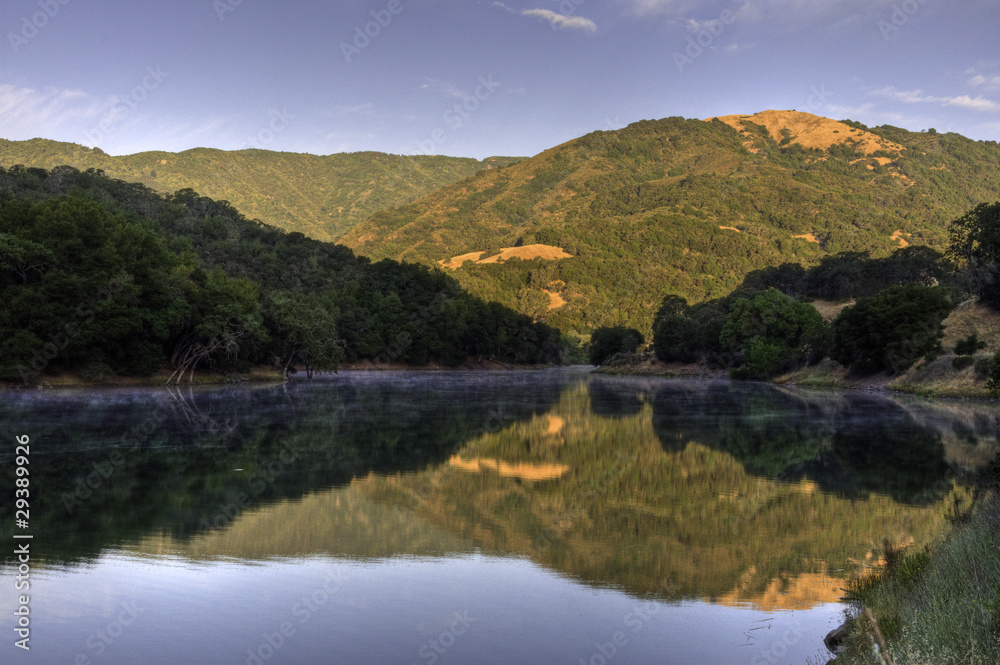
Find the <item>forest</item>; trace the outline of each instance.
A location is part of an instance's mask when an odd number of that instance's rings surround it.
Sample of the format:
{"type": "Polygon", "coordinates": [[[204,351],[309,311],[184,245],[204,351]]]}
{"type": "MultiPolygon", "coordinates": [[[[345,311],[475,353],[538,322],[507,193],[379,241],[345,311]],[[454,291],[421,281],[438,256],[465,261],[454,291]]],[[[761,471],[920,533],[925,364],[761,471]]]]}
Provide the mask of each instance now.
{"type": "Polygon", "coordinates": [[[345,248],[247,219],[227,202],[208,199],[189,189],[163,196],[142,185],[112,179],[99,170],[58,167],[51,170],[18,166],[0,170],[0,299],[0,381],[31,384],[43,376],[73,371],[89,382],[117,375],[148,376],[168,367],[175,381],[197,368],[236,373],[257,364],[292,371],[298,366],[309,372],[336,369],[341,363],[363,360],[421,365],[433,361],[454,367],[472,358],[522,364],[561,363],[569,349],[557,331],[509,308],[468,295],[450,276],[423,266],[386,260],[373,263],[345,248]]]}

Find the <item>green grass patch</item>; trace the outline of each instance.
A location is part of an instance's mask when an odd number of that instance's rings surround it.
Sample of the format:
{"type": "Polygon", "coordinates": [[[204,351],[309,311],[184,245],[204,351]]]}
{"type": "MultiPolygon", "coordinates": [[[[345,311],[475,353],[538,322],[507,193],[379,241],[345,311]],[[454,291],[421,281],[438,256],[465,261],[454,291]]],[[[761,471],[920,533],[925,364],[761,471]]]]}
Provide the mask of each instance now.
{"type": "Polygon", "coordinates": [[[980,502],[968,519],[956,525],[947,538],[931,551],[905,552],[888,542],[883,549],[884,567],[849,584],[848,595],[853,607],[849,625],[850,634],[843,651],[833,662],[839,665],[858,665],[878,662],[873,656],[873,627],[862,613],[862,607],[868,607],[875,617],[895,665],[994,665],[1000,662],[1000,500],[995,491],[980,502]]]}

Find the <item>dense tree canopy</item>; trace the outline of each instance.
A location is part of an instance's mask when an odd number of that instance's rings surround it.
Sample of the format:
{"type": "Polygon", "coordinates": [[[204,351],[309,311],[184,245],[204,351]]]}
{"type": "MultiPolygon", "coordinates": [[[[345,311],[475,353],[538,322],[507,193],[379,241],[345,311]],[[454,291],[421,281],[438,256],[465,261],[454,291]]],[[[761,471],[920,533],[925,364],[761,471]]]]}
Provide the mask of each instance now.
{"type": "Polygon", "coordinates": [[[91,379],[113,374],[148,375],[167,365],[178,377],[195,368],[244,369],[252,363],[273,364],[291,371],[297,363],[309,372],[336,368],[340,362],[363,359],[421,364],[434,360],[454,365],[473,357],[516,363],[559,363],[565,350],[558,332],[502,306],[480,300],[465,293],[452,278],[428,267],[385,260],[374,264],[347,249],[247,220],[227,203],[208,199],[188,189],[164,198],[143,186],[106,178],[102,173],[62,167],[49,171],[16,167],[0,171],[0,294],[5,304],[0,313],[0,379],[28,382],[43,372],[79,371],[91,379]]]}
{"type": "Polygon", "coordinates": [[[784,370],[789,369],[805,361],[816,361],[825,356],[829,333],[828,327],[816,309],[808,304],[793,300],[776,289],[771,289],[751,299],[740,298],[733,304],[720,332],[720,342],[743,356],[750,378],[769,378],[784,370]]]}
{"type": "Polygon", "coordinates": [[[833,323],[834,339],[832,358],[860,373],[884,372],[897,373],[907,370],[921,357],[940,351],[943,331],[942,323],[954,307],[944,288],[911,284],[893,287],[874,297],[860,300],[854,305],[844,309],[833,323]]]}
{"type": "Polygon", "coordinates": [[[600,328],[594,332],[591,338],[589,352],[589,360],[592,365],[603,365],[609,358],[619,353],[634,353],[645,341],[644,337],[638,330],[624,327],[612,327],[608,328],[600,328]]]}

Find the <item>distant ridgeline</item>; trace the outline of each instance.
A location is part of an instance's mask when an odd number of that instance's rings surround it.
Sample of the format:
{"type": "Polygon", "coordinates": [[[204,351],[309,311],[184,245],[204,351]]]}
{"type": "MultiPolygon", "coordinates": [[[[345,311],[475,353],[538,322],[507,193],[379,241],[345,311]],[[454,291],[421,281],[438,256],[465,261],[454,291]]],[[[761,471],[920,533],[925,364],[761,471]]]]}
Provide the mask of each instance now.
{"type": "Polygon", "coordinates": [[[787,263],[811,265],[839,252],[864,252],[880,258],[908,244],[945,248],[948,223],[978,204],[996,200],[1000,185],[1000,147],[994,142],[974,141],[956,134],[916,133],[889,126],[870,128],[852,121],[841,122],[793,111],[766,111],[755,115],[696,120],[677,118],[638,122],[618,131],[590,133],[515,164],[481,172],[403,207],[380,212],[345,235],[341,241],[367,257],[402,259],[451,268],[461,284],[480,297],[496,300],[566,331],[585,336],[598,326],[632,326],[650,336],[655,311],[665,293],[674,293],[694,303],[726,295],[752,271],[787,263]]]}
{"type": "Polygon", "coordinates": [[[244,369],[253,364],[301,365],[310,370],[336,368],[340,362],[364,359],[421,364],[434,360],[455,366],[471,356],[515,363],[559,363],[565,348],[557,332],[507,308],[469,295],[449,276],[422,266],[356,257],[349,249],[249,220],[229,205],[183,190],[168,196],[91,171],[14,167],[0,172],[0,380],[31,382],[41,373],[75,371],[92,380],[115,374],[147,376],[167,365],[175,369],[244,369]]]}
{"type": "Polygon", "coordinates": [[[67,164],[80,170],[101,169],[111,177],[141,183],[165,195],[188,188],[217,200],[230,202],[245,215],[289,231],[298,231],[319,240],[333,241],[377,211],[409,203],[426,194],[485,169],[512,163],[519,158],[493,157],[484,160],[438,156],[402,156],[373,152],[346,153],[324,156],[253,149],[232,151],[198,148],[177,153],[154,151],[117,157],[76,144],[40,139],[25,141],[0,141],[0,167],[20,165],[50,169],[67,164]]]}

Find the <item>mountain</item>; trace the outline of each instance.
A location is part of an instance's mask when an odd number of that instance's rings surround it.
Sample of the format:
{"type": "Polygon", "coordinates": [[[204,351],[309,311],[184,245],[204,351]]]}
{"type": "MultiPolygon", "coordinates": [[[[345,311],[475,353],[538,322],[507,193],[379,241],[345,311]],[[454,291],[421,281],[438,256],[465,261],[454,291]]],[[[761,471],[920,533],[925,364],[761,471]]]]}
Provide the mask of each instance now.
{"type": "Polygon", "coordinates": [[[788,262],[816,264],[822,257],[844,251],[863,251],[881,257],[909,243],[944,248],[949,222],[980,202],[995,200],[1000,189],[1000,147],[994,142],[977,142],[955,134],[917,133],[890,126],[868,127],[853,121],[838,121],[796,111],[766,111],[758,114],[696,120],[677,118],[639,122],[617,131],[591,133],[518,163],[478,173],[405,206],[377,213],[345,235],[340,241],[370,258],[395,258],[448,268],[468,290],[585,337],[596,326],[629,325],[649,333],[654,311],[666,293],[675,293],[695,302],[727,294],[752,270],[788,262]]]}
{"type": "Polygon", "coordinates": [[[322,156],[261,150],[227,151],[199,148],[178,153],[146,152],[125,156],[111,156],[98,149],[41,139],[17,142],[0,140],[0,166],[22,165],[49,169],[65,164],[82,170],[99,168],[112,177],[142,184],[167,195],[188,187],[209,198],[228,201],[245,215],[289,231],[298,231],[320,240],[332,241],[379,210],[407,204],[441,187],[463,179],[479,171],[516,162],[518,158],[493,157],[485,160],[436,156],[400,156],[369,152],[322,156]]]}

